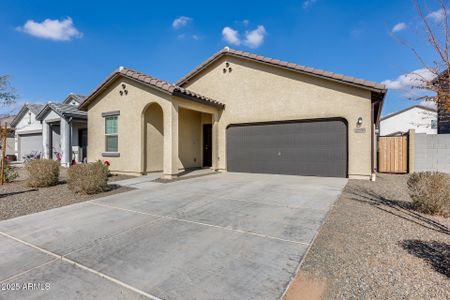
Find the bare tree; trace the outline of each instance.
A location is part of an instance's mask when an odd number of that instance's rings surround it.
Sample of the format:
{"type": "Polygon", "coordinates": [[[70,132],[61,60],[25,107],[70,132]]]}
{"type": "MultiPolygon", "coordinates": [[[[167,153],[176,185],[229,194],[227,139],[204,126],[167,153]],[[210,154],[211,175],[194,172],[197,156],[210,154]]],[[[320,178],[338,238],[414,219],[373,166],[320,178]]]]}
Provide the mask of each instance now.
{"type": "Polygon", "coordinates": [[[0,75],[0,105],[10,105],[15,103],[16,97],[16,93],[15,89],[11,87],[8,75],[0,75]]]}
{"type": "Polygon", "coordinates": [[[411,50],[422,66],[423,72],[414,72],[409,74],[412,84],[410,88],[425,91],[413,99],[416,100],[422,100],[435,103],[440,111],[450,112],[449,82],[450,78],[450,61],[449,57],[450,43],[450,30],[448,22],[448,6],[445,0],[436,0],[439,9],[434,12],[427,8],[426,4],[421,5],[418,0],[412,0],[414,6],[422,24],[421,26],[427,42],[435,54],[432,62],[427,62],[415,47],[404,40],[394,36],[397,41],[411,50]],[[430,22],[434,13],[434,18],[437,22],[430,22]]]}

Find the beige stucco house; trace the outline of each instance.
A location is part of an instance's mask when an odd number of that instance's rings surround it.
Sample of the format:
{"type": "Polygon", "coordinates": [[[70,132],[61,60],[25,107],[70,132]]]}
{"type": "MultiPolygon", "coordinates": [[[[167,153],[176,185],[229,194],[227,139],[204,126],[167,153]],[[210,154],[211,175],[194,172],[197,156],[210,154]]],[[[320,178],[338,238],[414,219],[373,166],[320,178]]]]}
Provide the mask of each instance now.
{"type": "Polygon", "coordinates": [[[113,172],[144,174],[150,172],[162,171],[165,178],[171,178],[184,169],[200,167],[210,167],[216,170],[303,175],[330,176],[369,179],[374,175],[374,127],[378,123],[386,90],[384,85],[268,58],[245,52],[224,48],[203,63],[175,84],[169,83],[139,72],[121,67],[110,76],[80,105],[80,109],[88,111],[88,157],[90,161],[109,160],[113,172]]]}

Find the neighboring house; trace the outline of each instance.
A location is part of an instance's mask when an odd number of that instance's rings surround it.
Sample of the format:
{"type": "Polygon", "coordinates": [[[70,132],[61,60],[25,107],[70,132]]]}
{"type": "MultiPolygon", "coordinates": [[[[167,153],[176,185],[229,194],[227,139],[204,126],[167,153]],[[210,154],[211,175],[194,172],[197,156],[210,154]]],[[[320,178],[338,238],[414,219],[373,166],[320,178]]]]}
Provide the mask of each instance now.
{"type": "Polygon", "coordinates": [[[198,167],[211,167],[216,170],[264,173],[344,177],[366,179],[374,178],[375,126],[378,122],[386,90],[384,85],[226,48],[211,57],[182,79],[175,85],[127,68],[119,68],[89,95],[79,108],[88,112],[89,143],[88,153],[89,161],[109,160],[113,172],[142,174],[162,170],[164,178],[172,178],[184,169],[198,167]]]}
{"type": "Polygon", "coordinates": [[[411,129],[415,129],[415,133],[437,134],[437,110],[429,107],[418,105],[412,106],[385,116],[380,119],[380,136],[399,135],[406,133],[411,129]]]}
{"type": "Polygon", "coordinates": [[[36,116],[40,113],[44,105],[32,104],[25,104],[10,124],[15,130],[15,154],[18,161],[23,161],[24,157],[31,154],[37,154],[38,158],[42,153],[42,125],[39,120],[36,120],[36,116]]]}
{"type": "Polygon", "coordinates": [[[48,103],[37,116],[37,120],[41,121],[43,128],[43,133],[41,143],[43,151],[43,157],[50,159],[60,160],[62,165],[69,166],[73,161],[78,162],[83,162],[87,157],[87,113],[78,109],[78,105],[84,100],[84,97],[76,94],[71,94],[61,103],[48,103]]]}
{"type": "MultiPolygon", "coordinates": [[[[0,118],[0,124],[3,129],[5,125],[5,123],[7,124],[7,128],[10,129],[9,134],[7,138],[6,145],[6,155],[15,155],[15,144],[14,131],[11,127],[11,122],[14,120],[15,116],[13,115],[1,115],[0,118]]],[[[0,149],[1,151],[1,147],[4,145],[0,145],[0,149]]]]}

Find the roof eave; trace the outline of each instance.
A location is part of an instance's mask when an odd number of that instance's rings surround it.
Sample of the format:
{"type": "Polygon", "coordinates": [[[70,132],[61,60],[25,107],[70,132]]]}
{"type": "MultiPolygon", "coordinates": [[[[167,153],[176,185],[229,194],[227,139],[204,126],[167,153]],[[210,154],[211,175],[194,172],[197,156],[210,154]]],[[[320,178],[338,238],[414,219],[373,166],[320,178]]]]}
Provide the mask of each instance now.
{"type": "Polygon", "coordinates": [[[91,101],[116,79],[120,77],[126,78],[133,81],[144,85],[163,93],[171,96],[175,95],[181,97],[200,103],[211,106],[220,107],[224,107],[224,105],[213,101],[204,101],[200,98],[193,96],[187,95],[176,89],[171,92],[167,90],[160,88],[157,86],[145,82],[123,73],[119,71],[116,71],[111,75],[101,84],[87,97],[85,99],[78,107],[79,110],[86,111],[88,110],[87,107],[91,101]]]}
{"type": "Polygon", "coordinates": [[[204,62],[198,67],[176,82],[176,85],[182,86],[187,83],[198,74],[209,67],[209,66],[222,57],[227,55],[238,58],[250,60],[255,62],[275,67],[292,71],[298,73],[340,83],[353,86],[371,91],[379,93],[386,93],[388,89],[384,88],[378,88],[346,81],[347,80],[338,79],[327,76],[317,74],[292,68],[287,65],[276,64],[241,55],[236,54],[232,52],[225,50],[221,50],[210,58],[204,62]]]}
{"type": "Polygon", "coordinates": [[[183,98],[188,99],[195,102],[209,106],[212,106],[220,109],[224,109],[225,105],[225,104],[220,103],[216,102],[208,101],[203,100],[194,96],[187,95],[179,91],[175,90],[172,94],[173,96],[177,96],[183,98]]]}
{"type": "Polygon", "coordinates": [[[50,108],[50,110],[52,109],[48,106],[50,105],[48,103],[40,112],[37,116],[36,114],[36,120],[42,121],[45,117],[48,112],[47,112],[50,108]]]}
{"type": "Polygon", "coordinates": [[[87,111],[87,106],[92,100],[94,98],[100,93],[104,90],[104,88],[119,76],[120,76],[120,72],[115,70],[112,74],[97,87],[94,90],[91,94],[84,99],[84,101],[77,107],[82,111],[87,111]]]}
{"type": "Polygon", "coordinates": [[[16,116],[11,122],[10,126],[13,127],[15,127],[23,117],[27,110],[29,110],[26,104],[21,108],[21,109],[16,116]]]}
{"type": "Polygon", "coordinates": [[[414,105],[409,107],[408,107],[398,111],[392,113],[381,118],[380,121],[384,121],[385,120],[403,113],[415,108],[419,108],[434,113],[438,114],[438,110],[436,109],[429,108],[421,105],[414,105]]]}

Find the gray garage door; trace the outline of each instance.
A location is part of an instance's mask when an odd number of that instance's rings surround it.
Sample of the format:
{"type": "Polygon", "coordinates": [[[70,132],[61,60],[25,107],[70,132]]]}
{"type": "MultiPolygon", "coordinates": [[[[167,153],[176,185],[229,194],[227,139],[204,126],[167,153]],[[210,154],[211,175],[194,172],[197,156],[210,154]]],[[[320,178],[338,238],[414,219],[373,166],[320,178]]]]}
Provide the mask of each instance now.
{"type": "Polygon", "coordinates": [[[33,152],[33,151],[42,152],[42,134],[40,133],[35,133],[33,134],[24,134],[19,136],[19,155],[18,160],[22,160],[24,156],[29,154],[33,152]]]}
{"type": "Polygon", "coordinates": [[[280,123],[236,125],[230,126],[227,130],[227,170],[233,172],[243,172],[322,176],[339,177],[347,177],[347,124],[340,120],[317,121],[280,123]]]}

